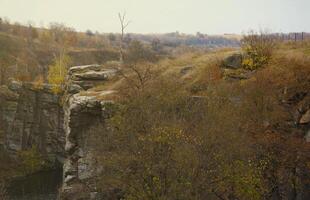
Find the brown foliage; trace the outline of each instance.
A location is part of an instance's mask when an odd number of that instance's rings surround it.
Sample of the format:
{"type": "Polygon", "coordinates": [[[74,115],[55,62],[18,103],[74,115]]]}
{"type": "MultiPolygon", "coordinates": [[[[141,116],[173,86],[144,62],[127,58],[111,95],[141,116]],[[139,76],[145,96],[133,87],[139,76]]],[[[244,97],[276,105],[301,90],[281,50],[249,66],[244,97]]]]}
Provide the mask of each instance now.
{"type": "Polygon", "coordinates": [[[239,117],[235,111],[238,107],[234,106],[226,95],[226,91],[216,90],[210,91],[210,97],[189,97],[182,84],[176,79],[169,80],[157,78],[148,85],[147,89],[127,95],[113,117],[108,123],[112,129],[112,133],[105,132],[102,136],[102,142],[98,150],[98,157],[104,170],[100,187],[106,192],[106,188],[120,188],[124,193],[125,199],[200,199],[220,197],[226,199],[237,197],[241,199],[259,199],[262,188],[258,165],[249,163],[253,156],[248,136],[239,130],[239,117]]]}
{"type": "MultiPolygon", "coordinates": [[[[196,72],[197,76],[193,83],[204,87],[199,94],[204,96],[190,96],[187,83],[177,75],[169,76],[158,73],[154,76],[152,71],[146,84],[140,89],[125,89],[125,92],[121,92],[120,105],[113,107],[114,115],[107,123],[110,131],[104,132],[97,146],[99,162],[104,169],[99,182],[99,187],[104,192],[111,194],[117,190],[119,195],[126,199],[251,199],[269,199],[273,197],[280,198],[300,193],[307,184],[306,180],[309,169],[309,147],[296,127],[289,126],[287,122],[293,120],[287,109],[286,98],[296,92],[309,90],[309,71],[307,57],[291,58],[286,55],[282,58],[274,57],[267,67],[259,70],[247,80],[228,82],[222,80],[222,71],[217,62],[209,62],[209,65],[201,64],[196,72]]],[[[132,83],[139,82],[139,75],[131,76],[133,82],[127,82],[129,87],[132,83]]],[[[147,69],[142,64],[139,73],[147,69]]]]}

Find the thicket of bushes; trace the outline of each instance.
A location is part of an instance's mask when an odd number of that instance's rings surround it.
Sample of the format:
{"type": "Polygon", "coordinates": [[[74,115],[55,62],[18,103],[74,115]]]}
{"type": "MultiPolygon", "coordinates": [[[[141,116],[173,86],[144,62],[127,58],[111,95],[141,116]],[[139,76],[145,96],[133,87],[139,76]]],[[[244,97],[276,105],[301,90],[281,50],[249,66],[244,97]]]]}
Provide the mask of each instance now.
{"type": "MultiPolygon", "coordinates": [[[[291,58],[288,54],[273,59],[269,66],[257,72],[253,77],[243,81],[227,82],[221,79],[220,66],[215,63],[203,66],[199,72],[200,76],[194,83],[204,86],[200,88],[201,96],[194,96],[185,80],[176,75],[168,76],[157,72],[156,64],[148,72],[155,75],[150,75],[143,87],[135,87],[132,83],[139,83],[136,73],[125,81],[125,90],[120,90],[119,106],[113,107],[114,114],[112,118],[106,122],[109,131],[102,131],[96,138],[97,156],[99,163],[103,170],[98,179],[98,188],[111,199],[119,198],[131,200],[148,199],[165,200],[184,199],[269,199],[273,198],[280,199],[289,193],[296,196],[305,190],[307,176],[301,175],[309,172],[309,155],[310,147],[298,130],[288,126],[286,122],[294,120],[283,104],[288,96],[294,96],[294,92],[301,91],[309,91],[310,60],[303,56],[291,58]],[[293,92],[289,93],[283,92],[285,88],[293,92]],[[302,173],[295,173],[298,169],[302,173]]],[[[143,68],[133,68],[143,74],[143,68]]]]}

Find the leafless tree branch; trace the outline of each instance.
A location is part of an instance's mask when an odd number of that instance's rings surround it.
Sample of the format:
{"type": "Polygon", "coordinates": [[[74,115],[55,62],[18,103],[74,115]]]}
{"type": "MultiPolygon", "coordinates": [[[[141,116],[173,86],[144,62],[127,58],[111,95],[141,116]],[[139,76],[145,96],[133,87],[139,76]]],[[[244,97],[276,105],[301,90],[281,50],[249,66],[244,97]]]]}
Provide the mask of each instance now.
{"type": "Polygon", "coordinates": [[[124,12],[123,14],[119,13],[118,15],[121,27],[121,35],[119,48],[120,58],[120,62],[123,63],[123,49],[124,37],[125,31],[128,26],[130,23],[130,21],[126,21],[126,13],[124,12]]]}

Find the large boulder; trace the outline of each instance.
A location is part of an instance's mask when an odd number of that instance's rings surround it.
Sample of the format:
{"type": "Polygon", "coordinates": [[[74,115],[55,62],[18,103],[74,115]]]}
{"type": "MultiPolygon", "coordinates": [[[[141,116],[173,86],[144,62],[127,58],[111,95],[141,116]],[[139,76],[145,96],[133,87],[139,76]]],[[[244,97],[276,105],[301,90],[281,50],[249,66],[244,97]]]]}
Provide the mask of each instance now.
{"type": "Polygon", "coordinates": [[[77,66],[71,67],[69,70],[69,75],[71,75],[75,73],[80,73],[90,71],[99,71],[103,69],[104,68],[100,65],[94,64],[93,65],[89,65],[77,66]]]}
{"type": "Polygon", "coordinates": [[[86,65],[84,66],[78,66],[72,67],[69,69],[68,78],[67,91],[70,93],[76,93],[79,91],[86,90],[90,89],[107,81],[111,78],[116,75],[117,71],[117,68],[107,68],[103,66],[99,65],[86,65]]]}
{"type": "Polygon", "coordinates": [[[101,71],[90,70],[88,71],[72,73],[72,75],[71,79],[76,80],[95,80],[93,81],[100,80],[106,80],[110,77],[114,76],[116,74],[117,70],[115,69],[101,69],[101,71]]]}
{"type": "Polygon", "coordinates": [[[223,60],[223,65],[225,68],[229,68],[236,69],[243,67],[242,66],[243,57],[242,54],[238,53],[236,53],[227,57],[223,60]]]}

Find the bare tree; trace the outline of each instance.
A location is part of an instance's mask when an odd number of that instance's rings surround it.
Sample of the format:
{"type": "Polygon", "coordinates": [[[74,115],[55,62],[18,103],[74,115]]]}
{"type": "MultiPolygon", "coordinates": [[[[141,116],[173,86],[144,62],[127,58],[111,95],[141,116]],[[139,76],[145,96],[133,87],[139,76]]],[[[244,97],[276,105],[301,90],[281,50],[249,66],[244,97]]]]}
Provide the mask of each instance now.
{"type": "Polygon", "coordinates": [[[144,89],[147,83],[154,77],[156,73],[152,68],[153,67],[151,63],[145,62],[144,63],[140,63],[135,65],[126,65],[126,69],[128,70],[120,70],[119,73],[121,77],[123,77],[126,82],[126,89],[131,89],[136,91],[140,91],[144,89]]]}
{"type": "Polygon", "coordinates": [[[126,13],[124,12],[123,14],[119,13],[118,15],[121,26],[121,35],[119,48],[120,58],[120,62],[123,63],[123,48],[124,38],[125,30],[128,26],[130,23],[130,21],[127,21],[126,18],[126,13]]]}

